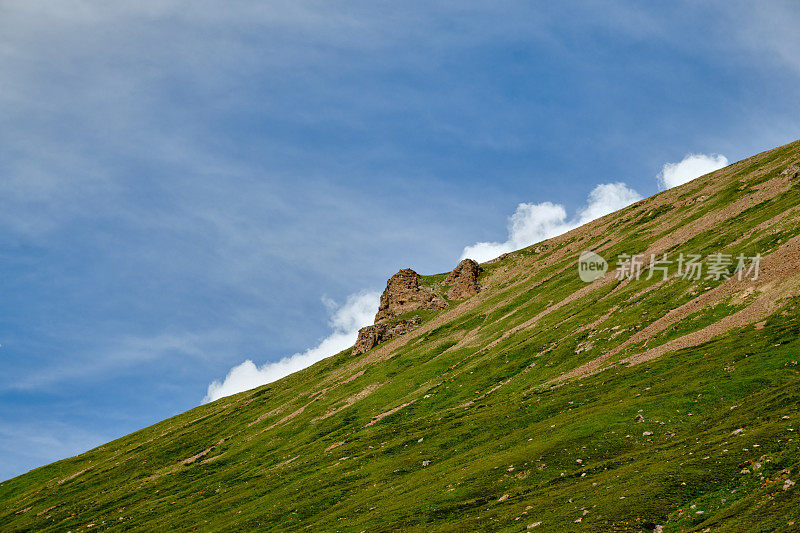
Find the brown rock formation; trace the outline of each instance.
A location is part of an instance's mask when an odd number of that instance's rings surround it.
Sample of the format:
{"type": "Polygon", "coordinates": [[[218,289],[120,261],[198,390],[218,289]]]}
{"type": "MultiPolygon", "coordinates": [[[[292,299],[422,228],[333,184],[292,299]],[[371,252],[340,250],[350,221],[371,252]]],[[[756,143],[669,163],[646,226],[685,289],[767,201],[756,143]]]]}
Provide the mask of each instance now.
{"type": "Polygon", "coordinates": [[[404,334],[418,327],[421,323],[421,319],[418,316],[408,320],[402,320],[395,323],[381,323],[359,329],[358,339],[352,350],[352,355],[357,355],[365,352],[382,343],[404,334]]]}
{"type": "Polygon", "coordinates": [[[443,298],[434,292],[431,288],[420,285],[419,276],[413,269],[403,269],[389,279],[385,290],[381,296],[379,308],[375,318],[375,323],[396,317],[407,312],[419,310],[435,310],[447,308],[447,304],[443,298]]]}
{"type": "MultiPolygon", "coordinates": [[[[419,281],[420,276],[413,269],[403,269],[389,279],[386,288],[381,296],[379,306],[374,325],[359,329],[358,339],[352,350],[353,355],[362,354],[382,343],[413,330],[421,324],[420,317],[394,322],[389,321],[407,312],[422,310],[439,310],[448,307],[447,302],[431,288],[421,285],[419,281]]],[[[467,298],[479,292],[478,276],[482,270],[478,263],[470,259],[465,259],[447,276],[444,285],[452,285],[448,292],[448,298],[458,300],[467,298]]]]}
{"type": "Polygon", "coordinates": [[[474,295],[480,290],[478,283],[478,277],[482,269],[478,263],[471,259],[463,259],[457,266],[447,277],[443,283],[445,285],[453,285],[447,292],[447,298],[455,300],[461,300],[474,295]]]}

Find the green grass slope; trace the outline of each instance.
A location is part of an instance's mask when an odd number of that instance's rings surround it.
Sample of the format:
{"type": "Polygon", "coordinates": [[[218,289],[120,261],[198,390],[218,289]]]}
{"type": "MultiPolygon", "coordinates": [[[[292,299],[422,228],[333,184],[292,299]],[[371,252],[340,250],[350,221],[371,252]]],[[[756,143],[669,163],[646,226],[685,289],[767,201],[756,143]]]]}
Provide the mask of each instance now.
{"type": "MultiPolygon", "coordinates": [[[[425,312],[421,328],[354,358],[346,351],[275,383],[202,406],[81,455],[46,466],[0,484],[0,531],[170,530],[459,531],[642,531],[662,526],[664,531],[796,531],[800,522],[800,495],[790,481],[800,481],[800,230],[800,141],[740,162],[653,197],[566,234],[484,265],[481,293],[440,312],[425,312]],[[759,279],[685,280],[676,276],[618,280],[610,274],[587,285],[579,279],[575,262],[585,248],[610,258],[622,253],[763,254],[759,279]]],[[[425,283],[438,288],[442,275],[426,278],[425,283]]]]}

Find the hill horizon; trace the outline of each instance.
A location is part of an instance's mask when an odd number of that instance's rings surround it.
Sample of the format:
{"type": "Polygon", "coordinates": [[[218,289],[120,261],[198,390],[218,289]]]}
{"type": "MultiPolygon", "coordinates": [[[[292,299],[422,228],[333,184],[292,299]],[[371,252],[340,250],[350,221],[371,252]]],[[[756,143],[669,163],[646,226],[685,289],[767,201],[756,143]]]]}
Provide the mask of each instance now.
{"type": "Polygon", "coordinates": [[[405,269],[389,280],[372,325],[362,328],[355,346],[264,386],[220,398],[69,459],[62,460],[0,483],[0,528],[4,531],[152,530],[499,531],[743,531],[794,531],[800,522],[796,483],[800,466],[799,420],[800,392],[800,140],[729,165],[536,244],[479,264],[464,260],[450,272],[422,276],[405,269]]]}

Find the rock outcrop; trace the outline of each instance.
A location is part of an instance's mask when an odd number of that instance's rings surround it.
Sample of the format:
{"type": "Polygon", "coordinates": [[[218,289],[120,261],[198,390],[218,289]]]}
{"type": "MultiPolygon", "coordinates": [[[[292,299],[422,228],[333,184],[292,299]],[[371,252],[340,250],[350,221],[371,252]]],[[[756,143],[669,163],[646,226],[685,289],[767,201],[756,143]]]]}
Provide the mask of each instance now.
{"type": "Polygon", "coordinates": [[[403,320],[392,323],[380,323],[362,328],[359,331],[357,340],[352,350],[352,355],[357,355],[368,351],[377,345],[404,334],[418,327],[421,323],[421,319],[418,316],[408,320],[403,320]]]}
{"type": "Polygon", "coordinates": [[[411,311],[422,310],[439,310],[447,307],[447,302],[431,288],[420,285],[418,273],[411,269],[403,269],[389,279],[386,288],[381,296],[379,308],[375,318],[375,323],[390,319],[411,311]]]}
{"type": "Polygon", "coordinates": [[[790,180],[797,180],[800,176],[800,162],[795,162],[787,167],[781,174],[788,176],[790,180]]]}
{"type": "MultiPolygon", "coordinates": [[[[353,355],[362,354],[382,343],[409,332],[421,324],[421,317],[415,317],[406,320],[392,321],[392,319],[409,312],[423,310],[439,310],[448,307],[447,303],[434,289],[420,284],[418,273],[411,269],[403,269],[389,279],[386,288],[381,296],[378,312],[375,317],[374,324],[360,329],[356,343],[351,351],[353,355]]],[[[482,269],[474,260],[464,259],[447,277],[443,284],[451,287],[447,293],[447,297],[454,300],[462,300],[479,292],[478,277],[482,269]]]]}
{"type": "Polygon", "coordinates": [[[479,264],[475,261],[471,259],[463,259],[447,277],[443,283],[446,286],[452,285],[447,294],[448,298],[454,300],[461,300],[475,295],[480,289],[478,282],[478,277],[482,270],[479,264]]]}

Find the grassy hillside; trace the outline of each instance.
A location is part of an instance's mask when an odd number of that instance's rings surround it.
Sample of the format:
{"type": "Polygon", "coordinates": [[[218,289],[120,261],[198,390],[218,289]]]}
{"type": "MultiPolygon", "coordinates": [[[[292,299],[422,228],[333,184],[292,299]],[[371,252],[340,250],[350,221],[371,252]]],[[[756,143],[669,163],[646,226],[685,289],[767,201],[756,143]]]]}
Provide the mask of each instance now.
{"type": "MultiPolygon", "coordinates": [[[[0,531],[170,530],[452,531],[643,531],[661,525],[665,531],[796,531],[800,522],[800,497],[789,481],[800,481],[800,335],[800,141],[744,160],[561,236],[484,265],[481,293],[442,311],[419,313],[425,321],[419,329],[354,358],[346,351],[275,383],[208,404],[75,457],[49,465],[0,484],[0,531]],[[588,248],[611,260],[618,254],[699,254],[763,255],[758,279],[687,280],[671,275],[618,280],[611,273],[587,285],[578,278],[577,256],[588,248]]],[[[425,283],[439,288],[443,275],[426,278],[425,283]]]]}

